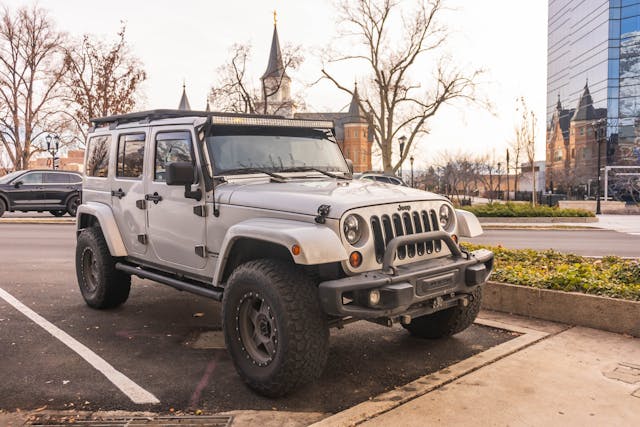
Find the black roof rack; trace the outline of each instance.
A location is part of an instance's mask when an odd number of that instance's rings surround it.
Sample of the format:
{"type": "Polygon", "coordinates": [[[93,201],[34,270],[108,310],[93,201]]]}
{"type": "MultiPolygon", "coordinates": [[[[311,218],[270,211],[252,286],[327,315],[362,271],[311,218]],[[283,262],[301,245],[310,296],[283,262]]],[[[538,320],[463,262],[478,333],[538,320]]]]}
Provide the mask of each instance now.
{"type": "Polygon", "coordinates": [[[211,116],[234,117],[272,118],[277,118],[282,119],[282,116],[265,115],[258,115],[234,113],[185,110],[159,109],[144,111],[89,119],[93,126],[115,123],[120,124],[141,121],[148,121],[173,118],[188,117],[206,117],[211,116]]]}

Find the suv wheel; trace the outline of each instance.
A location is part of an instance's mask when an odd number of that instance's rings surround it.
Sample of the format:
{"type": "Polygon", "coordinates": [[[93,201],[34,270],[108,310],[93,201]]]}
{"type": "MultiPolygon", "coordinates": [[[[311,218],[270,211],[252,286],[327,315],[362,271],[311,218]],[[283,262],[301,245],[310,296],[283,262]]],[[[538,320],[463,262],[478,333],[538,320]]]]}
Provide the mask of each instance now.
{"type": "Polygon", "coordinates": [[[1,198],[0,200],[0,217],[2,217],[5,212],[7,207],[6,207],[4,202],[1,198]]]}
{"type": "Polygon", "coordinates": [[[72,196],[67,203],[67,207],[66,211],[68,212],[70,216],[75,217],[77,212],[78,206],[80,205],[81,201],[80,197],[78,196],[72,196]]]}
{"type": "Polygon", "coordinates": [[[231,276],[225,289],[223,303],[223,323],[226,345],[237,371],[245,383],[257,392],[270,397],[283,396],[294,389],[319,377],[327,361],[329,332],[326,316],[320,308],[315,285],[308,277],[293,265],[277,260],[263,259],[248,262],[238,267],[231,276]]]}
{"type": "Polygon", "coordinates": [[[89,228],[81,231],[77,239],[76,254],[76,274],[81,293],[86,303],[91,307],[100,309],[116,307],[122,304],[127,300],[130,290],[131,276],[121,271],[115,269],[115,259],[111,256],[101,231],[99,228],[89,228]]]}
{"type": "Polygon", "coordinates": [[[66,212],[65,210],[50,210],[49,212],[54,216],[59,217],[63,216],[66,212]]]}
{"type": "Polygon", "coordinates": [[[457,306],[428,315],[415,318],[407,325],[403,325],[414,337],[434,339],[451,336],[468,328],[475,320],[480,309],[482,297],[482,290],[479,285],[472,293],[472,301],[465,307],[461,306],[457,306]]]}

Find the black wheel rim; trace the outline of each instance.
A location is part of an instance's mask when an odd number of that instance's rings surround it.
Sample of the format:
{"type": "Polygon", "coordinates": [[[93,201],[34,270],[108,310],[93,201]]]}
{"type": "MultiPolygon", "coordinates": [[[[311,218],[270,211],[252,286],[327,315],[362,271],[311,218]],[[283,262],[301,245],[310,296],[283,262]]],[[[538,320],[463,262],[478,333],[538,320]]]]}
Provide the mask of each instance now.
{"type": "Polygon", "coordinates": [[[276,320],[273,315],[273,312],[267,301],[257,293],[250,292],[244,295],[237,307],[236,314],[236,321],[238,336],[243,351],[248,359],[254,364],[260,366],[266,366],[275,358],[277,351],[278,337],[277,332],[278,332],[276,320]]]}
{"type": "Polygon", "coordinates": [[[82,255],[82,258],[83,286],[86,291],[92,293],[97,289],[99,271],[98,270],[97,259],[94,254],[91,248],[85,248],[82,255]]]}

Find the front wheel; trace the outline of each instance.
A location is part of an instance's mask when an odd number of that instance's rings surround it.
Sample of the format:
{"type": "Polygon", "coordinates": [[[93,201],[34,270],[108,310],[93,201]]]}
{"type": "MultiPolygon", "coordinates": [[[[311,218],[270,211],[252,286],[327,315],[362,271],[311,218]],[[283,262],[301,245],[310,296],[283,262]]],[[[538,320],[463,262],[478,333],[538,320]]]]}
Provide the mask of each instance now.
{"type": "Polygon", "coordinates": [[[3,216],[5,212],[7,207],[6,207],[4,202],[1,198],[0,201],[0,217],[2,217],[3,216]]]}
{"type": "Polygon", "coordinates": [[[111,255],[100,228],[89,228],[81,231],[77,239],[76,254],[76,273],[80,290],[85,301],[90,307],[101,309],[117,307],[125,302],[129,296],[131,281],[131,276],[121,271],[115,269],[115,260],[111,255]]]}
{"type": "Polygon", "coordinates": [[[329,332],[326,316],[320,308],[316,287],[310,279],[294,266],[278,260],[263,259],[248,262],[238,267],[231,276],[225,289],[223,303],[223,325],[227,349],[240,376],[247,385],[259,393],[271,397],[283,396],[294,389],[319,377],[327,361],[329,332]]]}
{"type": "Polygon", "coordinates": [[[415,318],[408,324],[403,326],[412,335],[419,338],[423,338],[434,339],[446,337],[459,333],[468,328],[475,320],[480,309],[482,297],[482,290],[479,285],[471,294],[471,300],[467,306],[457,306],[428,315],[415,318]]]}

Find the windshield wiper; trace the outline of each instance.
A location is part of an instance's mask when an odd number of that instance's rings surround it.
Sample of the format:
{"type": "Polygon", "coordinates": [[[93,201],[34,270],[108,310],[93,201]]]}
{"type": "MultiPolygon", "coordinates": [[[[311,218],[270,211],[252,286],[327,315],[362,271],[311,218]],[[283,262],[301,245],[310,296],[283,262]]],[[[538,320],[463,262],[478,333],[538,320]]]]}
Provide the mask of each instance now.
{"type": "Polygon", "coordinates": [[[231,169],[223,171],[220,175],[233,175],[245,173],[249,174],[254,173],[262,173],[268,175],[273,178],[279,182],[284,182],[288,179],[283,176],[273,172],[260,168],[238,168],[236,169],[231,169]]]}
{"type": "Polygon", "coordinates": [[[342,176],[334,174],[316,167],[308,167],[304,166],[306,167],[294,167],[283,169],[282,168],[281,172],[298,172],[313,171],[321,173],[329,177],[336,179],[340,179],[349,180],[349,178],[345,176],[342,176]]]}

